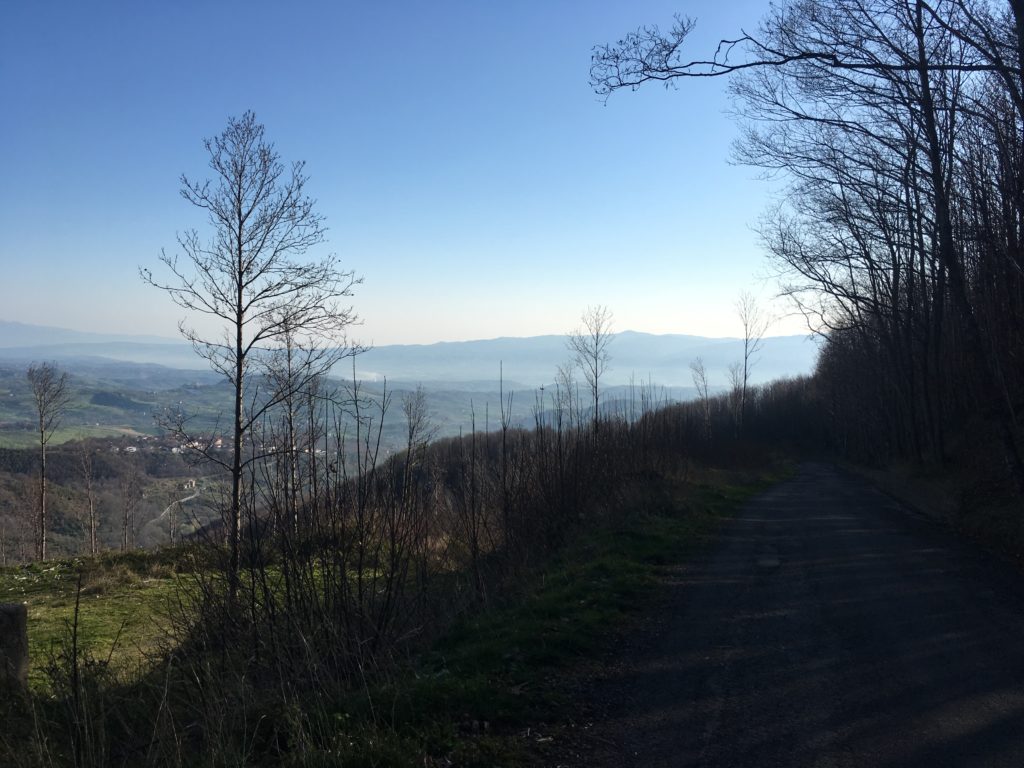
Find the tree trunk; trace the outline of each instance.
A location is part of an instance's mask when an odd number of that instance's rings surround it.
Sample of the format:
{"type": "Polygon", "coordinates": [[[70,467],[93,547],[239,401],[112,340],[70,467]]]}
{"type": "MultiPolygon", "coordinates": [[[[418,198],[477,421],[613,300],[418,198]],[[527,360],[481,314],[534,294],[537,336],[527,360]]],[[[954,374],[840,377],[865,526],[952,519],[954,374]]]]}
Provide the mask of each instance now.
{"type": "MultiPolygon", "coordinates": [[[[918,0],[916,7],[916,25],[918,76],[921,92],[921,104],[935,205],[936,226],[939,237],[939,259],[948,276],[954,300],[964,320],[968,346],[980,355],[984,371],[998,403],[996,416],[1002,441],[1018,488],[1024,492],[1024,459],[1018,437],[1019,432],[1017,415],[998,361],[983,334],[971,303],[964,267],[958,256],[955,242],[950,201],[947,192],[942,148],[939,139],[929,73],[923,22],[923,3],[918,0]]],[[[1019,0],[1015,0],[1014,5],[1023,5],[1019,0]]]]}
{"type": "Polygon", "coordinates": [[[27,614],[26,604],[0,604],[0,692],[21,691],[27,690],[28,663],[27,614]]]}
{"type": "Polygon", "coordinates": [[[40,427],[40,495],[39,528],[38,556],[41,561],[45,561],[47,556],[47,519],[46,496],[46,438],[44,426],[41,422],[40,427]]]}

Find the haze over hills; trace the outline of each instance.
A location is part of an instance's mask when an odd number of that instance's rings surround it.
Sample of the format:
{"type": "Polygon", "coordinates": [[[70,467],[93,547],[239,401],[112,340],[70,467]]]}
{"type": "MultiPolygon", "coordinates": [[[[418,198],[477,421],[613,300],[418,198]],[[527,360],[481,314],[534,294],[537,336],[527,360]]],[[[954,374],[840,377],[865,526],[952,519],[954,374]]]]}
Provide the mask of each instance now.
{"type": "MultiPolygon", "coordinates": [[[[533,387],[553,381],[557,368],[569,360],[564,334],[520,338],[507,337],[488,340],[437,343],[430,345],[394,345],[375,348],[360,357],[356,366],[361,378],[375,379],[383,376],[402,381],[447,382],[493,381],[499,378],[499,365],[505,379],[533,387]]],[[[617,332],[609,348],[612,360],[604,381],[609,386],[628,384],[631,379],[669,386],[691,386],[690,362],[701,356],[713,385],[725,385],[728,365],[742,358],[742,340],[709,338],[682,334],[652,334],[630,331],[617,332]]],[[[806,336],[766,337],[753,376],[754,383],[808,373],[813,369],[818,347],[806,336]]]]}
{"type": "Polygon", "coordinates": [[[80,331],[57,327],[22,323],[14,321],[0,320],[0,347],[26,347],[50,345],[107,344],[121,342],[141,344],[181,344],[181,339],[150,335],[126,334],[106,334],[80,331]]]}
{"type": "MultiPolygon", "coordinates": [[[[468,387],[496,382],[501,376],[511,385],[534,388],[554,381],[558,366],[569,360],[563,334],[518,338],[514,337],[417,345],[386,345],[370,349],[358,357],[355,366],[359,379],[420,382],[433,389],[459,384],[468,387]]],[[[136,374],[158,377],[158,372],[144,366],[161,366],[174,369],[206,371],[206,365],[183,340],[163,337],[89,333],[60,328],[0,321],[0,361],[12,364],[49,360],[74,369],[74,373],[100,372],[114,364],[136,364],[136,374]]],[[[611,363],[604,381],[609,387],[643,380],[666,386],[690,386],[690,362],[701,356],[712,386],[725,386],[727,367],[742,358],[742,339],[712,338],[679,334],[657,334],[623,331],[616,334],[610,347],[611,363]]],[[[752,376],[754,383],[811,372],[818,348],[809,336],[766,337],[752,376]]],[[[351,376],[351,361],[344,362],[334,374],[344,377],[351,376]]]]}
{"type": "Polygon", "coordinates": [[[143,335],[91,333],[56,327],[34,325],[0,320],[0,360],[9,362],[52,361],[77,368],[87,365],[102,365],[109,362],[147,364],[183,369],[200,369],[206,366],[199,360],[190,346],[179,338],[143,335]]]}

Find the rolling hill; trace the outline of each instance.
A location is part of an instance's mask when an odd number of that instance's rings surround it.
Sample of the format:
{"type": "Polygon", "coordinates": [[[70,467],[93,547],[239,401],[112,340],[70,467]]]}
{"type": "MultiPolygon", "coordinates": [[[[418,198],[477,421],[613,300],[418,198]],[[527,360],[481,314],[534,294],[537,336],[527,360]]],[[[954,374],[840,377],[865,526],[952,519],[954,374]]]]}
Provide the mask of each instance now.
{"type": "MultiPolygon", "coordinates": [[[[446,389],[457,383],[460,389],[490,389],[501,377],[512,386],[534,388],[554,382],[558,366],[567,363],[568,356],[563,335],[447,342],[424,345],[386,345],[372,348],[358,357],[355,367],[360,380],[422,383],[430,389],[446,389]]],[[[127,386],[135,378],[148,378],[155,389],[162,380],[181,384],[182,370],[207,371],[204,361],[197,357],[189,345],[175,338],[83,333],[72,330],[0,321],[0,361],[10,366],[25,365],[33,361],[51,360],[78,374],[90,374],[106,379],[115,374],[127,386]],[[161,366],[179,371],[168,376],[148,366],[161,366]]],[[[612,360],[604,383],[611,386],[642,380],[665,386],[691,386],[689,364],[699,356],[703,359],[711,385],[725,386],[727,366],[742,358],[742,339],[712,338],[679,334],[653,334],[625,331],[616,334],[610,348],[612,360]]],[[[751,378],[755,382],[808,373],[812,370],[818,349],[809,336],[766,337],[751,378]]],[[[345,379],[351,376],[351,362],[345,361],[334,374],[345,379]]]]}

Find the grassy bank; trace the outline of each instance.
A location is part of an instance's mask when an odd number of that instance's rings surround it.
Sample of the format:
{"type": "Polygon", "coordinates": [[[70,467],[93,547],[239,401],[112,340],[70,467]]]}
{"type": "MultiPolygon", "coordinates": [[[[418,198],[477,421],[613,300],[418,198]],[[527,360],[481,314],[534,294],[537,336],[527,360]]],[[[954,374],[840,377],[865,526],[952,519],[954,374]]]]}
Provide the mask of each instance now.
{"type": "Polygon", "coordinates": [[[0,569],[0,603],[23,603],[27,605],[30,667],[30,687],[43,694],[48,688],[47,670],[69,636],[75,617],[75,606],[78,601],[78,644],[82,652],[115,668],[133,668],[143,663],[147,656],[157,650],[165,638],[167,607],[183,586],[178,575],[185,553],[181,550],[168,550],[157,553],[140,551],[124,555],[111,553],[95,558],[79,558],[0,569]]]}
{"type": "Polygon", "coordinates": [[[517,592],[490,609],[462,620],[413,663],[407,664],[385,684],[368,686],[363,692],[328,709],[320,743],[293,757],[293,765],[356,766],[522,766],[536,764],[537,752],[555,739],[574,709],[569,682],[593,658],[605,652],[657,598],[663,574],[694,555],[726,516],[744,500],[787,474],[786,468],[764,473],[703,472],[687,481],[677,478],[648,478],[624,494],[621,509],[600,528],[583,533],[517,592]]]}
{"type": "Polygon", "coordinates": [[[879,469],[850,464],[844,464],[846,469],[866,479],[880,490],[918,513],[954,530],[986,550],[1015,561],[1020,567],[1024,567],[1024,518],[1021,514],[1019,498],[1001,482],[992,479],[993,470],[981,471],[976,467],[926,465],[904,462],[879,469]]]}
{"type": "MultiPolygon", "coordinates": [[[[565,683],[592,659],[604,653],[657,596],[663,573],[692,556],[732,508],[783,474],[690,470],[686,477],[645,476],[628,481],[599,517],[587,521],[553,557],[455,623],[416,653],[370,673],[360,684],[342,691],[329,685],[292,700],[288,705],[251,698],[252,692],[227,686],[216,707],[241,709],[216,727],[245,728],[247,733],[224,732],[223,743],[246,744],[245,752],[226,747],[217,764],[316,766],[512,766],[537,764],[536,750],[547,748],[574,710],[565,683]]],[[[40,733],[38,722],[61,722],[69,702],[53,698],[54,662],[66,644],[81,573],[79,643],[103,665],[106,658],[125,674],[103,668],[96,696],[109,723],[89,723],[78,742],[95,745],[100,765],[123,754],[117,733],[130,733],[143,744],[151,727],[150,705],[179,709],[178,722],[190,723],[181,713],[197,703],[161,699],[160,682],[170,678],[172,666],[158,650],[168,622],[167,605],[191,580],[175,573],[183,554],[164,552],[61,562],[0,571],[0,600],[29,603],[32,666],[30,707],[9,721],[26,732],[0,738],[0,764],[32,766],[74,764],[65,733],[40,733]]],[[[187,734],[179,734],[175,763],[209,765],[209,755],[194,755],[187,734]]],[[[203,737],[209,744],[213,723],[205,722],[203,737]]]]}

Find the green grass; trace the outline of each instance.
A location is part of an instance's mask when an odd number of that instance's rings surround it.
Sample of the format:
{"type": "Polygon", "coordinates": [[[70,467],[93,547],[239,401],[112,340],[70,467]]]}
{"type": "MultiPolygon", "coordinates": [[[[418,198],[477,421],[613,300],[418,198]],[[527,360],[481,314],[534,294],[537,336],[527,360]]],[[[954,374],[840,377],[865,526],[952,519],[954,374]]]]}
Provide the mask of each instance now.
{"type": "MultiPolygon", "coordinates": [[[[537,764],[536,732],[554,733],[574,715],[573,682],[654,604],[668,572],[694,555],[736,505],[780,477],[695,470],[688,479],[641,478],[619,494],[620,504],[582,526],[575,539],[500,601],[457,623],[420,656],[382,681],[328,702],[315,690],[292,711],[265,713],[284,732],[308,734],[302,748],[276,752],[278,764],[300,766],[520,766],[537,764]]],[[[32,688],[46,695],[45,666],[65,636],[73,614],[79,573],[83,573],[79,632],[82,643],[95,658],[105,658],[113,647],[116,662],[136,666],[162,638],[160,615],[178,585],[174,570],[183,553],[163,550],[0,570],[0,601],[28,602],[32,688]]]]}
{"type": "Polygon", "coordinates": [[[30,685],[38,691],[46,688],[45,668],[68,636],[73,620],[80,573],[81,577],[81,596],[79,602],[78,635],[81,650],[97,659],[110,660],[113,665],[131,665],[140,663],[145,655],[156,648],[164,637],[167,600],[175,594],[177,579],[168,565],[146,553],[135,555],[109,555],[96,559],[75,559],[33,564],[25,567],[0,569],[0,602],[27,604],[30,665],[30,685]]]}
{"type": "Polygon", "coordinates": [[[527,728],[547,730],[568,718],[573,704],[563,683],[610,646],[655,599],[667,571],[689,559],[713,533],[720,521],[743,501],[783,475],[737,478],[711,473],[696,485],[656,480],[633,505],[597,529],[583,534],[531,580],[527,588],[501,605],[457,623],[421,660],[390,684],[373,690],[364,700],[346,702],[334,716],[340,718],[341,747],[333,745],[331,754],[346,755],[343,762],[324,761],[323,765],[425,765],[430,760],[462,766],[514,766],[531,764],[530,740],[522,737],[527,728]],[[369,726],[369,700],[390,714],[387,728],[369,726]]]}

